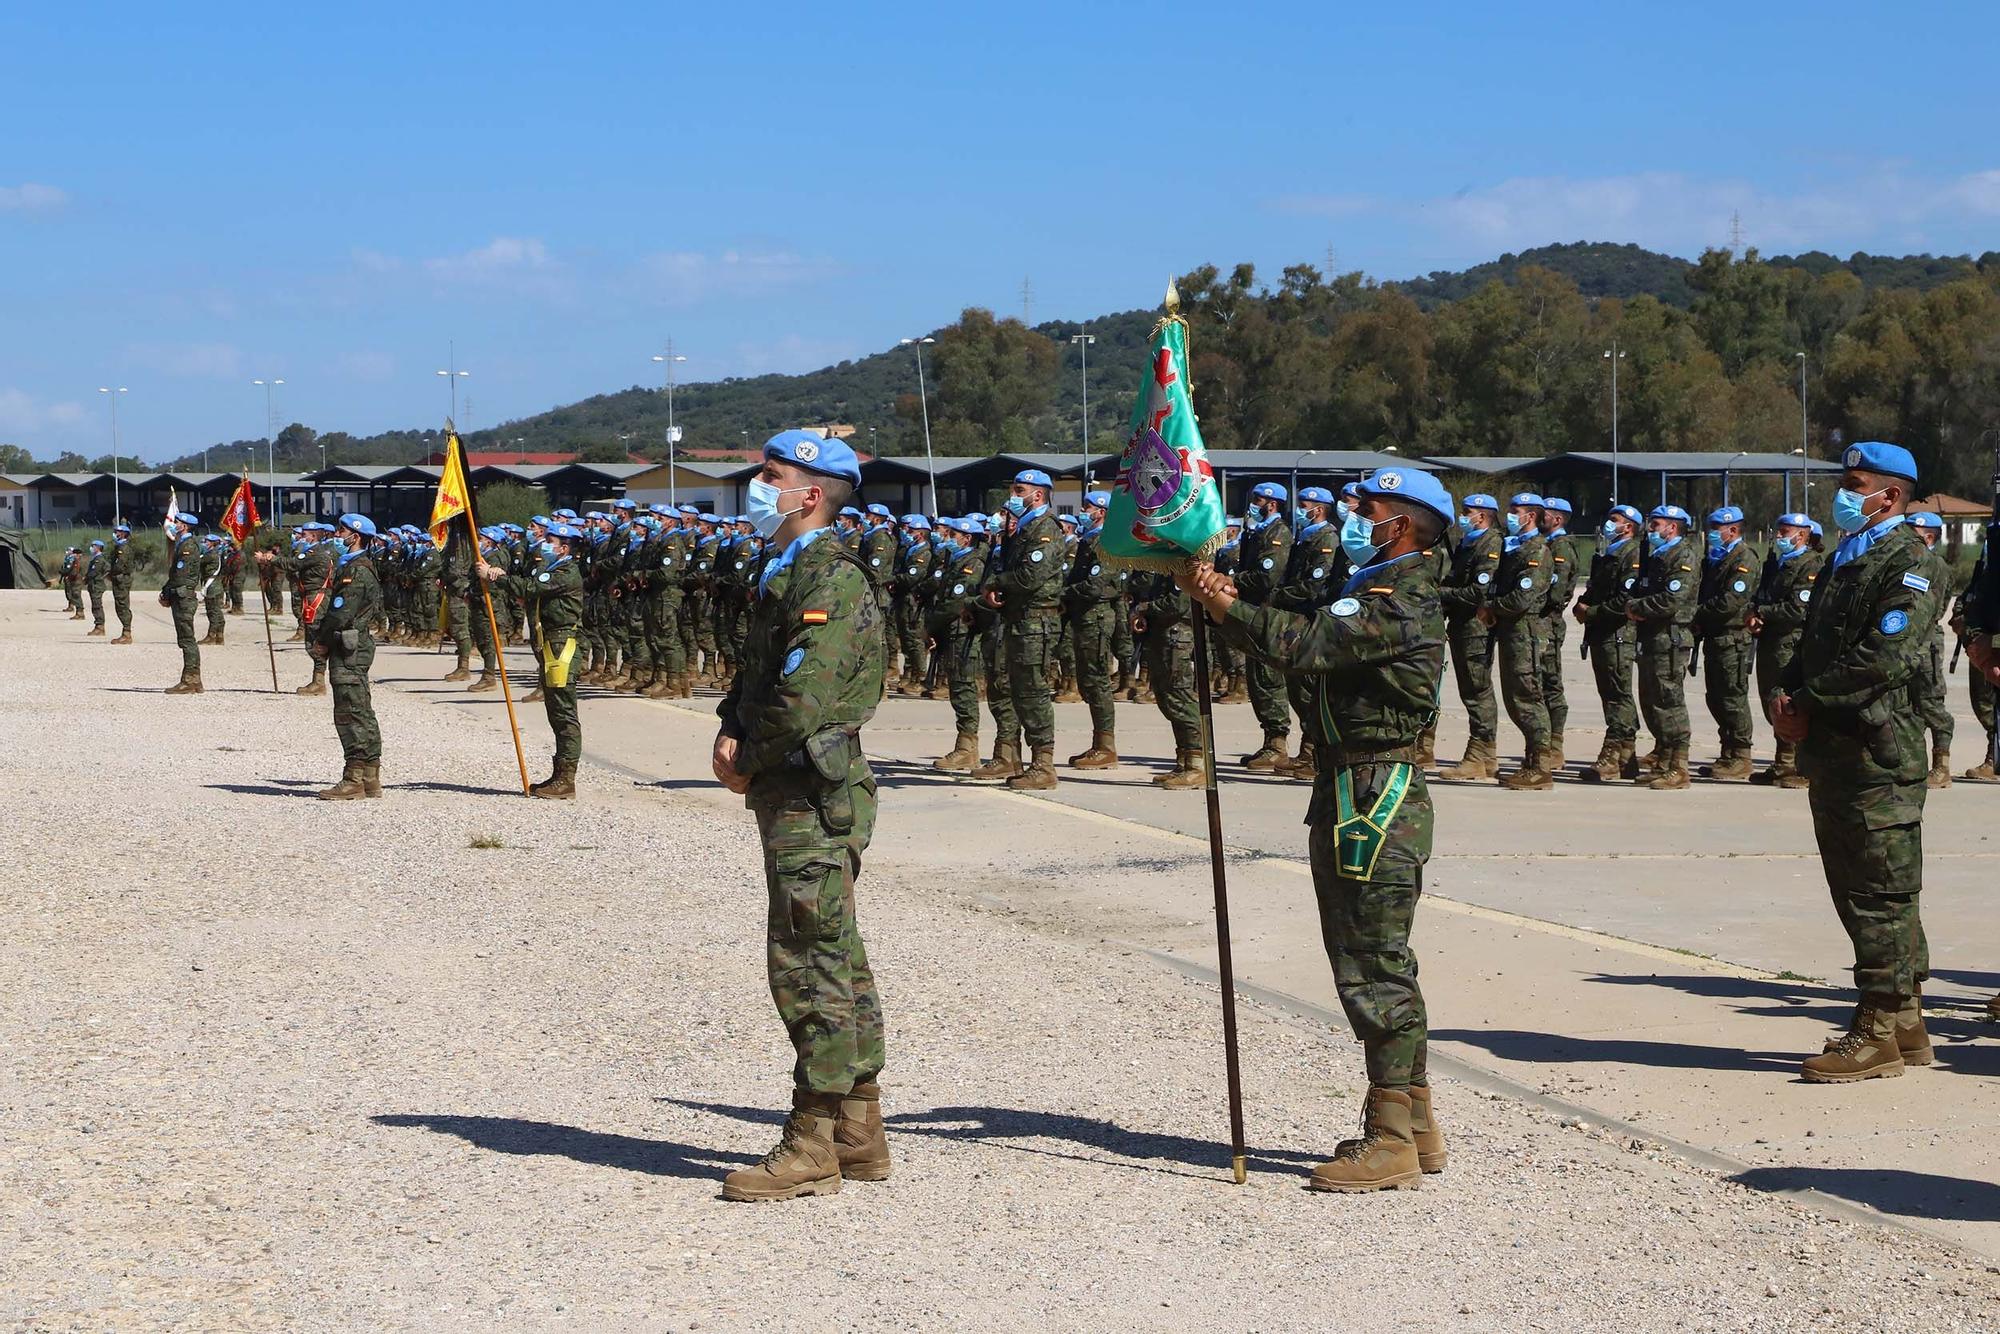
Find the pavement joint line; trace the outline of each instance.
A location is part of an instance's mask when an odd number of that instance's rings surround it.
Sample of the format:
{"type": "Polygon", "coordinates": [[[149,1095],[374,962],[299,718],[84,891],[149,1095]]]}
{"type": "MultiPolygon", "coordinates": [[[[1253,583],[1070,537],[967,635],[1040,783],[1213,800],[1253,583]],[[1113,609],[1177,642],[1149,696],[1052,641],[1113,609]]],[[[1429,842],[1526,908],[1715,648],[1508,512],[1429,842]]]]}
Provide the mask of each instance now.
{"type": "MultiPolygon", "coordinates": [[[[1735,1179],[1757,1169],[1755,1165],[1566,1100],[1432,1046],[1428,1056],[1429,1067],[1447,1071],[1460,1082],[1482,1092],[1509,1098],[1593,1127],[1657,1146],[1692,1166],[1735,1179]]],[[[1810,1187],[1740,1183],[1757,1193],[1787,1197],[1825,1214],[1873,1227],[1910,1233],[1961,1251],[1993,1258],[1957,1239],[1918,1223],[1810,1187]]],[[[1234,983],[1238,995],[1286,1021],[1314,1032],[1351,1032],[1342,1014],[1296,996],[1238,979],[1234,983]]],[[[1112,942],[1153,960],[1170,971],[1220,991],[1220,973],[1209,966],[1131,941],[1112,942]]]]}

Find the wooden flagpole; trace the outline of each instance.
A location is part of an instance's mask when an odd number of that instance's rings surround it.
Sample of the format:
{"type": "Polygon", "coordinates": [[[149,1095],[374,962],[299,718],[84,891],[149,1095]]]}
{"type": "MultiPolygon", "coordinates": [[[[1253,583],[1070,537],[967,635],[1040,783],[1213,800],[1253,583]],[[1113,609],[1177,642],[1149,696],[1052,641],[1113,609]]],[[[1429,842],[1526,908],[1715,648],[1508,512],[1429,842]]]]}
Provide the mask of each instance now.
{"type": "Polygon", "coordinates": [[[1222,827],[1216,775],[1215,746],[1209,666],[1208,611],[1197,601],[1192,601],[1194,659],[1202,740],[1208,832],[1215,910],[1225,1052],[1225,1065],[1234,1181],[1240,1185],[1247,1181],[1247,1169],[1231,938],[1222,827]]]}
{"type": "Polygon", "coordinates": [[[479,585],[499,668],[500,683],[515,750],[523,796],[531,795],[531,786],[505,661],[504,648],[497,629],[497,620],[493,609],[489,581],[477,575],[476,568],[481,560],[471,484],[464,465],[463,447],[455,432],[455,425],[448,420],[448,452],[446,470],[448,474],[454,456],[458,459],[460,476],[465,488],[465,517],[474,565],[474,579],[479,585]]]}

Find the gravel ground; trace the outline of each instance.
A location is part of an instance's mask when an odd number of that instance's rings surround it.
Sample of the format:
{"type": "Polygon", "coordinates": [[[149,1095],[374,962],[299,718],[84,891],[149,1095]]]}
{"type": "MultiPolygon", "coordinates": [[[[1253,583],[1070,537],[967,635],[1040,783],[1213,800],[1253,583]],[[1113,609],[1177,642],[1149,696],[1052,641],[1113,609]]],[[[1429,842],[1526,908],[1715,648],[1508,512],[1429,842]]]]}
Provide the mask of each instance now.
{"type": "MultiPolygon", "coordinates": [[[[1362,1088],[1353,1046],[1250,1007],[1243,1032],[1255,1170],[1246,1188],[1228,1185],[1215,993],[1133,955],[968,906],[882,862],[863,876],[863,918],[892,1026],[888,1102],[897,1177],[815,1201],[757,1207],[721,1203],[716,1179],[770,1146],[790,1058],[763,987],[761,894],[748,815],[722,819],[688,795],[586,769],[587,800],[552,807],[485,791],[511,779],[491,726],[445,700],[378,686],[377,706],[393,742],[384,801],[326,805],[302,795],[338,775],[326,701],[255,694],[261,645],[211,651],[210,694],[181,700],[152,693],[175,669],[158,624],[134,651],[76,639],[46,611],[60,595],[0,595],[0,720],[13,818],[0,836],[0,996],[0,1323],[31,1330],[143,1327],[720,1329],[1001,1327],[1271,1329],[1923,1329],[2000,1327],[2000,1279],[1985,1265],[1913,1234],[1838,1221],[1518,1103],[1439,1083],[1453,1164],[1413,1193],[1327,1198],[1301,1190],[1301,1173],[1351,1130],[1362,1088]]],[[[407,677],[405,654],[386,651],[377,673],[407,677]]]]}

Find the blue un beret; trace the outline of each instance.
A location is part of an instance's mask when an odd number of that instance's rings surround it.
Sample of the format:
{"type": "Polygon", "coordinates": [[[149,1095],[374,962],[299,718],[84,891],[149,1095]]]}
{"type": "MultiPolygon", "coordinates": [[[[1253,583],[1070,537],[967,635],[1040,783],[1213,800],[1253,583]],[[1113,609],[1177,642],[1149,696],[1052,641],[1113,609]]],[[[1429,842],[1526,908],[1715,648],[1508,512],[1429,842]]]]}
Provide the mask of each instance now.
{"type": "Polygon", "coordinates": [[[1909,512],[1908,519],[1910,525],[1917,528],[1942,530],[1944,525],[1940,516],[1934,512],[1924,511],[1909,512]]]}
{"type": "Polygon", "coordinates": [[[861,480],[859,462],[850,446],[837,439],[823,437],[813,431],[794,429],[780,432],[769,439],[764,446],[763,455],[766,459],[776,458],[824,475],[841,478],[858,487],[861,480]]]}
{"type": "Polygon", "coordinates": [[[1862,442],[1849,446],[1842,455],[1842,466],[1902,478],[1913,482],[1917,481],[1917,470],[1913,455],[1904,447],[1884,442],[1862,442]]]}
{"type": "Polygon", "coordinates": [[[1252,488],[1250,494],[1253,499],[1268,499],[1282,502],[1287,499],[1286,487],[1277,483],[1266,481],[1258,484],[1252,488]]]}
{"type": "Polygon", "coordinates": [[[1510,500],[1510,507],[1544,507],[1544,498],[1538,494],[1530,492],[1521,492],[1513,495],[1510,500]]]}
{"type": "Polygon", "coordinates": [[[1309,486],[1299,489],[1299,501],[1327,504],[1333,503],[1333,494],[1325,488],[1317,486],[1309,486]]]}
{"type": "Polygon", "coordinates": [[[1568,515],[1573,513],[1571,504],[1565,499],[1553,496],[1544,496],[1543,505],[1545,509],[1568,515]]]}
{"type": "Polygon", "coordinates": [[[1493,496],[1483,493],[1474,493],[1465,498],[1464,504],[1467,509],[1479,508],[1497,512],[1500,507],[1493,496]]]}
{"type": "Polygon", "coordinates": [[[862,517],[862,511],[853,506],[843,506],[839,512],[839,516],[859,518],[862,517]]]}
{"type": "Polygon", "coordinates": [[[341,516],[338,525],[369,538],[377,537],[378,533],[375,523],[368,516],[357,513],[349,513],[341,516]]]}
{"type": "Polygon", "coordinates": [[[1644,517],[1638,509],[1628,504],[1618,504],[1613,506],[1607,511],[1608,515],[1623,517],[1636,526],[1643,525],[1644,517]]]}
{"type": "Polygon", "coordinates": [[[893,520],[894,516],[885,504],[879,503],[870,503],[865,508],[865,513],[870,516],[893,520]]]}
{"type": "Polygon", "coordinates": [[[1814,536],[1824,536],[1824,531],[1822,526],[1817,520],[1808,520],[1810,530],[1814,536]]]}
{"type": "Polygon", "coordinates": [[[1049,474],[1043,470],[1036,468],[1024,469],[1015,475],[1013,482],[1017,484],[1038,486],[1046,488],[1052,488],[1053,484],[1049,474]]]}
{"type": "Polygon", "coordinates": [[[904,515],[900,521],[903,526],[914,529],[923,530],[928,530],[931,526],[927,518],[921,512],[904,515]]]}
{"type": "Polygon", "coordinates": [[[1744,518],[1743,511],[1738,507],[1732,505],[1717,508],[1708,515],[1707,522],[1711,525],[1718,525],[1736,523],[1741,523],[1744,518]]]}
{"type": "Polygon", "coordinates": [[[532,525],[539,525],[546,528],[550,525],[551,521],[549,516],[541,514],[532,515],[530,521],[532,525]]]}
{"type": "MultiPolygon", "coordinates": [[[[1102,508],[1108,508],[1110,501],[1109,493],[1101,490],[1085,492],[1084,501],[1086,505],[1102,508]]],[[[1283,498],[1281,493],[1279,498],[1283,498]]]]}
{"type": "Polygon", "coordinates": [[[1813,522],[1806,514],[1795,512],[1779,515],[1775,521],[1775,525],[1803,528],[1810,528],[1813,522]]]}
{"type": "Polygon", "coordinates": [[[574,526],[564,523],[558,523],[549,526],[547,535],[566,540],[577,540],[583,536],[582,532],[574,526]]]}
{"type": "Polygon", "coordinates": [[[1380,469],[1358,483],[1356,494],[1384,497],[1418,504],[1430,510],[1447,524],[1457,516],[1453,498],[1440,481],[1428,472],[1390,467],[1380,469]]]}
{"type": "Polygon", "coordinates": [[[1659,518],[1675,520],[1684,525],[1691,525],[1692,521],[1691,517],[1687,511],[1678,505],[1666,504],[1654,508],[1649,513],[1648,518],[1659,518]]]}

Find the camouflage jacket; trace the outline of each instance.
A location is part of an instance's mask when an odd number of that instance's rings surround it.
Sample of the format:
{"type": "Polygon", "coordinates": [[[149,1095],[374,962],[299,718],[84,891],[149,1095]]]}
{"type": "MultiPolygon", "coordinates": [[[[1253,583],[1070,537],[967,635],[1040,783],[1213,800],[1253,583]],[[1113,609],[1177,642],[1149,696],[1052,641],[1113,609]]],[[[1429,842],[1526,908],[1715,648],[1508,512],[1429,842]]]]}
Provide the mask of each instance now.
{"type": "Polygon", "coordinates": [[[1301,532],[1292,543],[1283,582],[1270,599],[1269,605],[1297,611],[1310,611],[1328,604],[1348,573],[1348,564],[1339,542],[1339,526],[1329,520],[1301,532]]]}
{"type": "Polygon", "coordinates": [[[196,539],[190,535],[175,540],[170,547],[162,591],[163,597],[173,601],[193,601],[199,584],[200,556],[196,539]]]}
{"type": "Polygon", "coordinates": [[[1754,582],[1751,576],[1752,553],[1749,547],[1740,542],[1718,558],[1704,558],[1693,626],[1699,635],[1712,640],[1745,639],[1748,635],[1745,619],[1754,595],[1754,582]]]}
{"type": "Polygon", "coordinates": [[[1627,599],[1639,576],[1644,543],[1640,536],[1634,536],[1615,546],[1607,544],[1593,557],[1586,585],[1578,604],[1584,611],[1585,637],[1594,643],[1633,639],[1632,624],[1626,614],[1627,599]]]}
{"type": "MultiPolygon", "coordinates": [[[[1301,724],[1316,744],[1352,754],[1371,754],[1411,747],[1436,717],[1446,656],[1445,624],[1435,564],[1419,552],[1356,571],[1331,606],[1306,614],[1275,608],[1257,608],[1240,598],[1232,604],[1219,632],[1227,639],[1288,676],[1302,689],[1301,724]]],[[[1322,759],[1322,777],[1332,767],[1322,759]]]]}
{"type": "Polygon", "coordinates": [[[365,548],[361,553],[343,560],[336,559],[329,588],[329,595],[312,629],[313,638],[331,653],[354,652],[372,643],[370,628],[382,608],[382,590],[374,558],[365,548]],[[342,649],[339,639],[343,632],[352,632],[356,639],[354,649],[342,649]]]}
{"type": "Polygon", "coordinates": [[[1145,628],[1148,633],[1186,622],[1194,609],[1188,595],[1178,587],[1172,576],[1149,570],[1134,571],[1128,581],[1132,615],[1145,618],[1145,628]]]}
{"type": "Polygon", "coordinates": [[[1055,613],[1059,608],[1062,588],[1064,547],[1060,523],[1045,508],[1021,522],[1005,540],[995,574],[989,569],[989,583],[1004,597],[1000,611],[1002,619],[1013,623],[1031,615],[1055,613]]]}
{"type": "Polygon", "coordinates": [[[1439,589],[1439,596],[1450,625],[1457,626],[1472,619],[1477,609],[1487,602],[1504,545],[1504,538],[1497,528],[1488,528],[1475,535],[1462,537],[1452,551],[1450,567],[1439,589]]]}
{"type": "Polygon", "coordinates": [[[897,557],[897,547],[894,532],[884,524],[868,530],[861,540],[860,547],[861,562],[871,587],[881,596],[886,596],[886,590],[894,574],[897,557]]]}
{"type": "MultiPolygon", "coordinates": [[[[746,802],[753,808],[787,798],[814,770],[813,765],[843,743],[825,732],[856,738],[882,698],[885,668],[882,618],[862,562],[825,529],[755,595],[741,666],[718,710],[722,733],[740,741],[736,768],[753,782],[746,802]]],[[[867,767],[856,742],[847,761],[864,775],[867,767]]]]}
{"type": "Polygon", "coordinates": [[[1779,560],[1775,548],[1766,558],[1751,603],[1751,610],[1763,620],[1761,636],[1775,638],[1800,630],[1805,623],[1817,578],[1824,565],[1824,553],[1808,549],[1787,560],[1779,560]]]}
{"type": "Polygon", "coordinates": [[[1125,590],[1127,578],[1125,572],[1106,569],[1100,560],[1097,548],[1097,537],[1093,536],[1079,539],[1063,592],[1066,609],[1074,616],[1100,604],[1119,601],[1125,590]]]}
{"type": "MultiPolygon", "coordinates": [[[[1931,561],[1921,541],[1907,523],[1897,523],[1837,569],[1831,559],[1815,587],[1798,650],[1784,672],[1782,687],[1809,716],[1807,735],[1801,747],[1801,767],[1816,783],[1829,779],[1844,788],[1914,784],[1914,797],[1882,806],[1881,823],[1909,823],[1920,816],[1927,761],[1924,724],[1917,698],[1930,661],[1930,626],[1937,617],[1937,594],[1930,577],[1931,561]]],[[[1872,809],[1863,816],[1875,827],[1878,816],[1872,809]]]]}
{"type": "Polygon", "coordinates": [[[108,569],[108,579],[113,589],[130,592],[133,576],[133,561],[129,538],[125,541],[115,541],[108,549],[109,562],[108,569]]]}
{"type": "Polygon", "coordinates": [[[942,552],[935,563],[933,574],[935,587],[930,600],[929,624],[933,633],[940,637],[950,634],[962,623],[970,623],[965,614],[971,608],[984,580],[986,561],[985,548],[975,544],[970,550],[945,556],[942,552]]]}
{"type": "Polygon", "coordinates": [[[1503,540],[1502,554],[1491,585],[1488,606],[1499,624],[1506,625],[1540,616],[1547,604],[1551,568],[1547,541],[1537,532],[1503,540]]]}
{"type": "Polygon", "coordinates": [[[1565,531],[1555,536],[1545,538],[1550,565],[1546,602],[1542,612],[1544,617],[1560,619],[1566,612],[1574,593],[1576,583],[1581,574],[1576,539],[1565,531]]]}
{"type": "Polygon", "coordinates": [[[1255,604],[1268,605],[1289,568],[1293,535],[1289,524],[1281,517],[1274,517],[1260,529],[1246,524],[1239,548],[1235,581],[1241,597],[1255,604]]]}
{"type": "Polygon", "coordinates": [[[1638,613],[1643,634],[1650,635],[1687,628],[1692,621],[1699,594],[1699,577],[1695,567],[1698,557],[1691,539],[1684,537],[1659,554],[1648,552],[1642,559],[1640,576],[1627,596],[1627,609],[1638,613]]]}
{"type": "Polygon", "coordinates": [[[583,571],[573,557],[566,556],[552,565],[538,565],[527,572],[508,575],[500,584],[509,594],[537,607],[544,648],[558,651],[583,618],[583,571]]]}
{"type": "Polygon", "coordinates": [[[108,560],[102,553],[93,553],[87,559],[84,570],[84,580],[91,592],[100,593],[104,591],[108,560]]]}

